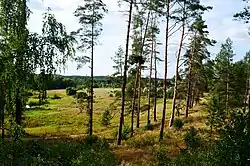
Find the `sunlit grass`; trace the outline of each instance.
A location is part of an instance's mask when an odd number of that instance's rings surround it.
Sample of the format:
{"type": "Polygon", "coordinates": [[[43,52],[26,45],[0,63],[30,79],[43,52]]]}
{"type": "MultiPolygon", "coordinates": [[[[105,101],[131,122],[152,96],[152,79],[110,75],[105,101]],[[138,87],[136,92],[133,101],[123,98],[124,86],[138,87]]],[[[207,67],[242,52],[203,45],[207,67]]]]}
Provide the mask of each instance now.
{"type": "MultiPolygon", "coordinates": [[[[93,124],[94,134],[107,139],[111,140],[113,151],[123,160],[131,162],[140,165],[144,162],[152,159],[152,156],[159,146],[158,141],[159,132],[162,115],[163,102],[162,98],[157,100],[157,122],[153,122],[153,109],[151,109],[151,122],[153,127],[153,131],[146,131],[145,127],[147,123],[147,111],[141,112],[140,119],[140,128],[138,129],[134,127],[135,131],[134,138],[135,142],[128,145],[127,141],[122,141],[122,146],[118,148],[115,144],[116,137],[115,133],[117,133],[120,116],[120,108],[116,109],[116,113],[109,126],[105,126],[101,124],[102,113],[108,108],[115,98],[109,96],[110,92],[115,89],[95,89],[93,124]],[[144,140],[144,142],[140,143],[140,138],[142,137],[152,138],[155,144],[154,146],[149,146],[153,142],[146,142],[149,140],[144,140]],[[136,148],[132,146],[133,144],[137,146],[136,148]]],[[[30,137],[60,137],[75,138],[85,136],[88,131],[87,122],[88,124],[88,116],[86,112],[80,113],[77,107],[76,99],[71,96],[67,96],[65,90],[52,90],[48,92],[48,96],[47,103],[29,110],[25,111],[24,116],[25,114],[24,126],[26,131],[30,137]],[[55,94],[61,97],[60,99],[51,99],[55,94]]],[[[209,128],[205,125],[206,119],[206,112],[204,106],[195,106],[195,108],[190,111],[189,119],[184,119],[184,110],[182,110],[180,119],[184,121],[184,127],[178,131],[168,127],[172,104],[171,100],[167,100],[167,106],[165,124],[165,134],[163,144],[165,144],[170,153],[170,156],[175,156],[179,151],[179,147],[184,147],[183,138],[186,131],[192,126],[196,127],[206,136],[209,128]]],[[[131,115],[127,115],[125,118],[125,125],[131,126],[131,115]]],[[[148,101],[146,97],[142,97],[141,106],[145,105],[148,101]]],[[[28,101],[38,102],[36,94],[28,101]]],[[[134,126],[136,122],[136,117],[135,115],[134,126]]],[[[206,102],[204,99],[202,103],[206,102]]]]}

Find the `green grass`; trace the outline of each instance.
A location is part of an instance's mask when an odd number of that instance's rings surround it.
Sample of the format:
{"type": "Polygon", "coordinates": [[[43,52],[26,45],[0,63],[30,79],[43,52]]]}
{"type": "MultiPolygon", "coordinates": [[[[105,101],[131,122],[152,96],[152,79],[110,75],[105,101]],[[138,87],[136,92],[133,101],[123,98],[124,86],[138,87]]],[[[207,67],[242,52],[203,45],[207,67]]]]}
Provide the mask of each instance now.
{"type": "MultiPolygon", "coordinates": [[[[75,100],[72,96],[67,96],[65,90],[48,90],[48,96],[47,103],[38,107],[29,110],[24,113],[25,117],[24,124],[25,129],[28,134],[32,136],[67,136],[72,135],[85,134],[87,130],[86,125],[88,121],[88,117],[86,113],[80,113],[75,100]],[[51,99],[55,94],[61,97],[61,99],[51,99]]],[[[115,97],[109,97],[110,91],[115,90],[111,88],[100,88],[94,90],[95,97],[94,110],[94,122],[93,126],[94,128],[94,132],[98,135],[109,138],[113,137],[112,134],[117,128],[119,121],[119,110],[117,110],[116,116],[111,120],[111,124],[107,127],[103,126],[100,121],[102,114],[106,107],[108,107],[110,103],[112,103],[115,97]]],[[[157,116],[159,120],[161,118],[162,100],[159,99],[157,108],[158,112],[157,116]]],[[[145,126],[146,122],[147,116],[146,112],[141,114],[141,126],[145,126]]],[[[29,99],[28,103],[38,103],[37,95],[35,92],[34,96],[29,99]]],[[[125,118],[126,123],[130,124],[130,115],[125,118]]],[[[147,99],[142,99],[142,105],[147,103],[147,99]]],[[[168,101],[168,107],[172,103],[168,101]]]]}
{"type": "MultiPolygon", "coordinates": [[[[25,111],[24,116],[25,114],[24,126],[26,131],[30,137],[44,137],[75,138],[85,136],[87,133],[87,129],[88,117],[86,112],[80,113],[75,100],[72,96],[67,96],[65,90],[52,90],[48,92],[48,96],[47,103],[29,110],[25,111]],[[55,94],[61,97],[61,99],[51,99],[55,94]]],[[[123,160],[131,162],[135,164],[141,165],[144,160],[148,161],[157,149],[158,145],[157,143],[161,119],[162,117],[162,106],[163,100],[158,98],[157,107],[157,122],[153,122],[153,112],[151,112],[151,121],[153,130],[145,131],[145,128],[147,120],[147,111],[141,113],[140,128],[135,130],[135,135],[133,139],[128,142],[124,141],[122,142],[123,146],[119,147],[112,145],[113,149],[117,156],[123,160]],[[139,141],[143,139],[143,143],[139,141]],[[153,143],[157,146],[152,146],[153,143]],[[145,135],[147,137],[142,139],[145,135]]],[[[206,136],[207,128],[205,124],[205,117],[204,106],[199,106],[192,110],[190,110],[190,117],[186,120],[184,120],[184,125],[182,129],[178,130],[179,131],[168,128],[168,125],[172,103],[170,99],[167,104],[165,127],[165,138],[163,143],[167,145],[167,149],[171,152],[170,156],[175,156],[179,150],[176,145],[179,147],[183,147],[183,136],[190,126],[194,126],[202,131],[206,136]]],[[[95,97],[93,123],[94,134],[110,140],[115,144],[116,137],[113,133],[117,133],[119,121],[120,111],[119,106],[116,112],[115,117],[111,120],[111,124],[106,127],[101,124],[101,116],[104,111],[115,98],[113,97],[109,97],[109,92],[114,89],[107,89],[101,88],[94,90],[95,97]]],[[[125,117],[125,124],[130,126],[131,120],[130,114],[125,117]]],[[[38,100],[35,93],[35,95],[28,100],[30,101],[37,102],[38,100]]],[[[141,105],[147,104],[147,99],[142,97],[141,105]]],[[[134,121],[136,123],[136,116],[134,121]]],[[[184,113],[184,111],[180,113],[184,113]]]]}

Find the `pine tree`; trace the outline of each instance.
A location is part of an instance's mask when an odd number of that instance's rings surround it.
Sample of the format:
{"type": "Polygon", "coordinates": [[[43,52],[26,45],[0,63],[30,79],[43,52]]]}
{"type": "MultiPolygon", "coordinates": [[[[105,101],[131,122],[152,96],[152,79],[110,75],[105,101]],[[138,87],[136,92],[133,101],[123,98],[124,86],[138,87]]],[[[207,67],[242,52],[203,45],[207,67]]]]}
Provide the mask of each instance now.
{"type": "Polygon", "coordinates": [[[227,113],[228,113],[229,109],[232,99],[230,98],[231,92],[231,79],[230,79],[232,75],[232,63],[234,54],[233,47],[233,43],[230,38],[227,38],[224,44],[221,45],[221,49],[219,53],[217,55],[215,59],[215,77],[216,81],[214,93],[218,95],[220,102],[225,104],[224,107],[227,113]]]}
{"type": "Polygon", "coordinates": [[[195,97],[195,93],[199,90],[197,94],[197,98],[199,99],[200,95],[204,92],[202,91],[204,83],[199,81],[203,81],[204,73],[204,64],[203,66],[204,61],[208,58],[210,54],[207,49],[207,46],[213,46],[215,42],[215,41],[208,38],[208,36],[209,32],[205,29],[207,29],[207,26],[201,16],[196,19],[196,20],[192,25],[191,29],[192,33],[192,36],[191,36],[189,49],[184,57],[187,58],[187,63],[188,68],[186,80],[187,80],[187,89],[186,102],[185,117],[187,118],[188,116],[189,108],[193,107],[192,106],[191,102],[192,103],[195,97]],[[202,84],[202,87],[197,86],[202,84]]]}
{"type": "Polygon", "coordinates": [[[175,76],[176,74],[175,81],[174,92],[173,96],[172,107],[171,117],[169,122],[169,126],[171,127],[173,123],[174,119],[176,105],[176,101],[178,88],[178,82],[179,68],[179,64],[183,47],[184,40],[186,32],[187,26],[190,26],[190,22],[195,18],[200,15],[204,13],[205,10],[211,9],[211,7],[207,7],[200,5],[200,1],[198,0],[178,0],[179,6],[173,13],[171,17],[178,23],[180,22],[181,24],[181,37],[179,47],[177,54],[176,63],[176,67],[175,76]],[[180,17],[179,14],[179,13],[182,13],[180,17]]]}
{"type": "Polygon", "coordinates": [[[130,31],[132,18],[132,14],[134,2],[134,0],[130,0],[129,3],[129,13],[127,30],[126,45],[125,55],[124,62],[124,71],[123,78],[122,93],[121,106],[120,119],[118,132],[117,139],[117,144],[119,145],[121,144],[122,134],[122,129],[124,121],[124,117],[125,103],[125,92],[127,83],[127,79],[128,61],[129,44],[130,38],[130,31]]]}
{"type": "Polygon", "coordinates": [[[91,55],[90,57],[86,57],[82,56],[77,59],[80,64],[81,65],[85,63],[86,61],[90,60],[91,78],[91,83],[89,88],[90,94],[90,104],[88,112],[89,112],[89,133],[90,137],[93,133],[93,99],[94,93],[93,89],[94,83],[94,48],[97,44],[98,40],[98,37],[101,33],[102,29],[102,25],[100,21],[104,18],[105,13],[107,13],[106,5],[101,1],[103,0],[87,0],[83,1],[85,2],[84,6],[79,6],[74,13],[76,15],[75,16],[79,18],[79,23],[82,27],[72,34],[79,38],[81,42],[79,46],[78,47],[79,50],[84,51],[89,51],[90,49],[91,55]]]}

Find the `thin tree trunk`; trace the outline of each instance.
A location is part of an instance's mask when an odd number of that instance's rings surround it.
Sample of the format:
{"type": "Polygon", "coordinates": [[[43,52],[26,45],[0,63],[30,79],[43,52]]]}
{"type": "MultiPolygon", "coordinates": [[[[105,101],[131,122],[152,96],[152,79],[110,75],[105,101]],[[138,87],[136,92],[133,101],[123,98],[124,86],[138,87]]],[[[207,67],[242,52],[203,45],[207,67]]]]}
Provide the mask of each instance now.
{"type": "Polygon", "coordinates": [[[1,84],[1,96],[0,101],[1,99],[0,103],[1,103],[0,107],[1,111],[1,125],[2,137],[2,141],[4,144],[4,139],[5,131],[4,126],[5,128],[4,123],[5,119],[4,118],[4,96],[5,98],[4,93],[4,81],[2,81],[1,84]]]}
{"type": "Polygon", "coordinates": [[[185,117],[186,118],[188,118],[188,114],[190,105],[191,89],[191,79],[192,65],[193,53],[191,53],[189,68],[188,75],[188,84],[187,91],[186,102],[185,117]]]}
{"type": "MultiPolygon", "coordinates": [[[[91,47],[92,45],[91,52],[91,81],[90,94],[91,92],[90,96],[91,95],[90,99],[90,103],[89,118],[89,135],[92,136],[93,132],[93,99],[94,93],[93,89],[94,83],[94,67],[93,69],[94,65],[93,63],[94,61],[94,34],[93,36],[94,32],[94,24],[92,24],[92,30],[91,34],[92,32],[91,47]]],[[[93,15],[94,13],[94,6],[93,8],[93,15]]]]}
{"type": "MultiPolygon", "coordinates": [[[[151,124],[150,123],[150,116],[151,100],[151,86],[152,72],[152,68],[154,49],[154,33],[152,30],[152,47],[150,60],[149,75],[148,90],[148,114],[147,125],[151,124]]],[[[152,28],[153,26],[153,20],[152,22],[152,28]]]]}
{"type": "Polygon", "coordinates": [[[157,122],[157,58],[156,47],[156,43],[154,40],[155,45],[154,50],[154,65],[155,71],[154,86],[154,121],[157,122]]]}
{"type": "MultiPolygon", "coordinates": [[[[139,75],[138,80],[138,99],[137,114],[137,125],[139,125],[140,121],[139,123],[140,119],[140,108],[141,92],[141,73],[142,63],[140,60],[139,65],[139,73],[138,77],[139,75]]],[[[150,16],[150,10],[148,13],[146,24],[144,35],[142,41],[141,49],[140,52],[141,60],[143,60],[143,50],[146,38],[146,34],[147,34],[148,27],[150,16]]]]}
{"type": "Polygon", "coordinates": [[[227,78],[226,89],[226,110],[227,116],[229,114],[228,109],[229,95],[229,74],[227,74],[227,78]]]}
{"type": "Polygon", "coordinates": [[[124,72],[123,77],[122,94],[121,105],[120,120],[118,132],[117,141],[117,145],[121,145],[121,141],[122,131],[124,115],[125,103],[125,93],[127,81],[127,72],[128,56],[129,46],[130,30],[131,26],[132,14],[133,5],[134,1],[132,0],[130,1],[129,16],[127,31],[126,46],[125,58],[124,63],[124,72]]]}
{"type": "Polygon", "coordinates": [[[141,64],[139,64],[139,68],[138,81],[138,101],[137,105],[138,103],[137,108],[137,128],[139,128],[140,124],[140,108],[141,100],[140,102],[141,96],[141,66],[142,68],[141,64]]]}
{"type": "Polygon", "coordinates": [[[165,64],[164,79],[164,83],[163,88],[164,92],[163,103],[162,120],[161,123],[160,134],[159,141],[161,142],[163,138],[164,134],[165,118],[166,110],[166,106],[167,92],[166,94],[167,86],[167,80],[168,58],[168,42],[169,38],[168,34],[169,26],[169,21],[170,17],[169,19],[170,11],[170,4],[171,0],[167,0],[167,11],[166,28],[165,51],[165,64]]]}
{"type": "MultiPolygon", "coordinates": [[[[189,63],[188,75],[187,79],[188,81],[187,90],[186,103],[185,114],[185,118],[188,118],[188,114],[190,105],[190,100],[192,87],[191,82],[192,84],[192,67],[194,59],[194,50],[195,50],[194,46],[192,46],[190,54],[189,63]]],[[[196,37],[196,32],[195,35],[196,37]]],[[[195,43],[194,45],[196,45],[195,43]]]]}
{"type": "Polygon", "coordinates": [[[181,40],[180,41],[178,52],[176,60],[176,64],[175,79],[174,91],[172,104],[172,108],[171,117],[169,122],[169,126],[170,128],[173,124],[175,114],[176,102],[177,93],[178,87],[178,81],[179,69],[179,65],[181,53],[184,39],[185,29],[185,19],[184,17],[185,11],[183,11],[182,28],[181,40]]]}
{"type": "Polygon", "coordinates": [[[244,106],[243,109],[245,113],[247,105],[248,99],[247,101],[248,97],[249,85],[250,78],[248,78],[246,82],[246,86],[245,93],[244,102],[243,100],[244,104],[244,106]]]}
{"type": "Polygon", "coordinates": [[[22,117],[22,106],[20,98],[20,92],[19,88],[17,88],[16,97],[16,115],[15,120],[16,124],[21,125],[22,117]]]}
{"type": "Polygon", "coordinates": [[[192,86],[191,100],[190,103],[190,108],[193,108],[194,104],[195,94],[196,89],[195,91],[196,83],[195,81],[192,86]]]}
{"type": "MultiPolygon", "coordinates": [[[[139,79],[138,81],[139,77],[139,67],[137,67],[136,80],[135,87],[134,85],[133,98],[132,104],[131,117],[131,137],[133,136],[133,132],[134,118],[134,114],[136,102],[137,92],[138,85],[139,79]]],[[[137,115],[137,126],[139,122],[138,114],[137,115]]]]}
{"type": "Polygon", "coordinates": [[[250,118],[250,79],[249,77],[248,84],[248,118],[250,118]]]}

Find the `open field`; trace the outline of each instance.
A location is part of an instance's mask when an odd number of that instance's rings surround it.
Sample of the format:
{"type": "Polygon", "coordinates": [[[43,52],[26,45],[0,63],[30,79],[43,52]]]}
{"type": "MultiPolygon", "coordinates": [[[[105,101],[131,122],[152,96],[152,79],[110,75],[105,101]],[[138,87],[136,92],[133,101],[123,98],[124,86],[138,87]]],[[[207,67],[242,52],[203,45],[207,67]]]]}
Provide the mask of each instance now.
{"type": "MultiPolygon", "coordinates": [[[[87,116],[86,112],[80,113],[74,98],[70,96],[67,96],[65,90],[52,90],[48,92],[48,98],[47,103],[42,106],[28,110],[25,114],[24,126],[26,131],[31,139],[40,138],[60,139],[71,138],[79,138],[85,136],[87,132],[87,116]],[[52,99],[55,94],[61,97],[61,99],[52,99]]],[[[106,127],[101,124],[102,113],[113,101],[115,97],[109,97],[110,92],[114,89],[101,89],[95,89],[94,118],[94,134],[109,140],[115,153],[120,159],[130,163],[142,165],[142,164],[153,160],[153,155],[158,147],[158,137],[161,117],[162,103],[162,99],[158,99],[157,112],[157,116],[158,122],[152,122],[153,126],[153,130],[144,132],[144,127],[146,123],[146,112],[141,113],[141,118],[140,129],[136,129],[134,137],[123,142],[123,145],[118,148],[115,144],[116,134],[118,128],[119,116],[119,109],[112,120],[110,125],[106,127]]],[[[165,138],[163,143],[167,145],[167,149],[170,151],[170,155],[175,155],[179,152],[179,147],[183,147],[183,136],[185,132],[190,126],[194,126],[200,130],[202,134],[207,134],[208,129],[205,124],[205,114],[202,106],[196,106],[190,113],[190,117],[185,122],[184,126],[181,130],[169,129],[168,126],[168,121],[170,114],[171,102],[167,101],[167,115],[165,131],[165,138]]],[[[125,125],[130,125],[130,116],[126,116],[125,121],[125,125]]],[[[29,99],[29,103],[38,100],[34,96],[29,99]]],[[[142,99],[142,104],[146,103],[146,99],[142,99]]]]}

